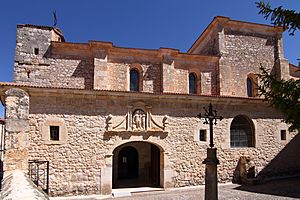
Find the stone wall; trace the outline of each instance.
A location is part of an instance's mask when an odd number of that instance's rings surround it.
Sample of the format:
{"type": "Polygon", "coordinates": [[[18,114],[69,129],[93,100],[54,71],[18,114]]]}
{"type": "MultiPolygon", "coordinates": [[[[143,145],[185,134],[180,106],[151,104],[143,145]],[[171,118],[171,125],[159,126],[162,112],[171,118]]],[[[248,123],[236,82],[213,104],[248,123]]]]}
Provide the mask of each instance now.
{"type": "MultiPolygon", "coordinates": [[[[3,139],[4,141],[4,135],[5,131],[4,130],[5,124],[5,120],[0,118],[0,148],[1,150],[4,149],[4,144],[3,139]]],[[[0,153],[1,157],[0,155],[0,160],[3,161],[3,152],[0,153]]]]}
{"type": "Polygon", "coordinates": [[[2,120],[0,117],[0,151],[1,149],[0,156],[0,180],[2,183],[3,175],[3,165],[4,153],[3,149],[4,151],[4,142],[5,128],[4,130],[5,126],[5,122],[3,118],[2,120]]]}
{"type": "Polygon", "coordinates": [[[158,92],[179,93],[188,93],[188,73],[193,72],[197,74],[199,91],[198,94],[219,94],[219,87],[218,62],[216,57],[199,57],[181,53],[177,50],[167,49],[154,50],[132,49],[127,50],[110,45],[110,50],[101,46],[93,46],[96,42],[90,42],[85,44],[60,42],[53,40],[53,32],[52,28],[25,26],[18,26],[17,33],[17,46],[15,52],[14,81],[18,83],[39,86],[47,86],[63,88],[72,88],[106,90],[129,91],[129,73],[130,69],[135,68],[140,72],[141,86],[141,92],[160,93],[158,92]]]}
{"type": "Polygon", "coordinates": [[[278,41],[273,36],[261,35],[253,33],[247,33],[235,31],[225,29],[222,44],[224,49],[221,51],[222,57],[220,60],[220,81],[221,95],[240,96],[247,96],[246,83],[247,76],[252,73],[254,74],[258,74],[260,73],[259,69],[260,65],[264,66],[267,70],[273,70],[274,65],[275,61],[275,48],[278,41]]]}
{"type": "Polygon", "coordinates": [[[289,73],[294,74],[291,70],[289,72],[288,60],[284,58],[282,39],[282,33],[283,31],[281,27],[273,27],[264,25],[233,20],[227,17],[217,16],[214,19],[192,46],[188,52],[192,54],[198,54],[220,56],[218,73],[219,77],[219,94],[229,96],[247,96],[247,86],[246,82],[247,78],[250,74],[255,75],[261,73],[259,69],[261,65],[274,74],[277,78],[286,80],[290,78],[289,73]]]}
{"type": "MultiPolygon", "coordinates": [[[[79,96],[65,96],[49,96],[46,100],[42,97],[32,97],[30,103],[30,142],[29,154],[30,159],[50,160],[50,192],[51,196],[75,194],[87,194],[102,193],[101,185],[105,177],[101,176],[107,163],[107,156],[110,156],[115,148],[128,142],[148,142],[154,144],[160,148],[164,155],[163,167],[170,167],[170,182],[168,187],[179,187],[204,184],[204,166],[202,162],[206,156],[206,150],[209,142],[199,142],[198,135],[200,128],[208,131],[208,127],[195,116],[208,104],[200,98],[188,101],[170,100],[163,100],[147,98],[142,95],[128,98],[99,97],[79,96]],[[139,108],[135,102],[143,102],[152,107],[151,112],[155,120],[160,121],[165,115],[169,116],[169,130],[167,134],[151,132],[123,132],[110,134],[106,130],[106,116],[111,114],[113,119],[126,115],[128,105],[139,108]],[[45,125],[56,125],[59,121],[66,130],[64,142],[50,143],[45,140],[43,134],[50,134],[42,130],[45,125]],[[43,103],[39,100],[43,99],[43,103]]],[[[266,167],[289,142],[293,138],[294,134],[288,133],[288,140],[280,141],[280,130],[287,130],[287,125],[281,122],[281,116],[273,110],[265,106],[260,100],[259,103],[249,104],[244,102],[240,104],[234,103],[223,104],[215,103],[216,108],[224,118],[215,128],[215,143],[218,149],[218,157],[220,161],[219,170],[219,182],[232,182],[240,157],[248,157],[258,173],[266,167]],[[230,125],[233,118],[240,114],[248,116],[253,121],[255,128],[255,147],[243,148],[230,148],[230,125]]],[[[299,163],[295,163],[294,169],[299,169],[299,163]]],[[[278,173],[283,169],[278,167],[278,173]]],[[[107,178],[112,180],[111,174],[107,178]]]]}
{"type": "Polygon", "coordinates": [[[17,29],[17,43],[15,51],[14,77],[14,81],[18,83],[43,86],[48,86],[70,88],[82,88],[91,89],[93,86],[93,63],[83,50],[84,49],[80,44],[78,49],[73,49],[72,45],[68,46],[68,51],[63,51],[50,44],[54,41],[53,36],[53,30],[49,27],[34,27],[26,25],[19,25],[17,29]]]}

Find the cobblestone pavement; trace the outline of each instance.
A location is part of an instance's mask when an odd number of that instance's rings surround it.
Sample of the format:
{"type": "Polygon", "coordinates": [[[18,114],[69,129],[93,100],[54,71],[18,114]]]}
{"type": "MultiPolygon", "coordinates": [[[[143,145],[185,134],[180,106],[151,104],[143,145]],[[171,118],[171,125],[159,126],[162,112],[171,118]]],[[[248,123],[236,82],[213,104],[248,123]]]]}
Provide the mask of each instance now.
{"type": "MultiPolygon", "coordinates": [[[[108,199],[129,200],[195,200],[204,199],[204,189],[184,189],[182,190],[168,191],[144,193],[133,193],[133,195],[129,197],[110,198],[108,199]]],[[[258,193],[246,191],[235,189],[232,187],[239,187],[236,185],[232,185],[230,186],[224,186],[220,187],[219,196],[219,200],[284,200],[299,199],[300,196],[289,197],[283,196],[279,196],[272,194],[268,194],[258,193]]]]}
{"type": "MultiPolygon", "coordinates": [[[[242,186],[234,184],[222,185],[219,186],[219,200],[285,200],[300,199],[300,177],[296,177],[298,178],[293,178],[281,180],[271,181],[267,183],[260,185],[246,185],[242,186]]],[[[143,192],[137,193],[132,193],[132,196],[122,197],[110,197],[105,199],[114,200],[200,200],[204,199],[204,187],[196,187],[198,188],[180,189],[164,191],[143,192]]],[[[90,197],[82,198],[82,200],[92,200],[103,199],[105,198],[100,196],[96,196],[89,198],[90,197]]],[[[80,198],[72,198],[72,197],[67,200],[81,200],[80,198]]]]}
{"type": "MultiPolygon", "coordinates": [[[[242,186],[234,184],[225,185],[219,186],[219,200],[283,200],[300,199],[300,177],[295,178],[285,179],[281,180],[271,181],[261,185],[246,185],[242,186]]],[[[152,192],[136,193],[129,197],[111,198],[109,199],[130,200],[191,200],[195,200],[204,199],[204,188],[190,189],[184,189],[169,191],[152,192]]]]}

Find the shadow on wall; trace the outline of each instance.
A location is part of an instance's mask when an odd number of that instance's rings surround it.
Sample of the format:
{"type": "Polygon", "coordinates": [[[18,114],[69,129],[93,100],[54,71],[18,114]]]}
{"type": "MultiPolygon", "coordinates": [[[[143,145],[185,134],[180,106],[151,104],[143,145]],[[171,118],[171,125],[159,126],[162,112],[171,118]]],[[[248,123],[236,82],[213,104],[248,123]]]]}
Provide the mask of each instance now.
{"type": "Polygon", "coordinates": [[[293,197],[300,198],[300,161],[299,157],[300,153],[300,133],[298,133],[266,166],[259,172],[255,178],[252,183],[262,183],[258,185],[248,185],[243,183],[251,183],[251,174],[252,176],[251,169],[253,170],[252,165],[247,166],[248,164],[247,158],[241,158],[236,169],[235,174],[236,176],[234,181],[245,184],[235,189],[246,191],[258,193],[269,194],[280,196],[293,197]],[[288,177],[295,177],[293,178],[286,178],[288,177]]]}
{"type": "Polygon", "coordinates": [[[161,74],[160,70],[160,66],[150,65],[147,69],[145,73],[145,75],[144,79],[147,83],[147,81],[153,82],[153,91],[154,93],[158,93],[162,91],[162,86],[161,88],[162,82],[161,74]]]}
{"type": "Polygon", "coordinates": [[[292,140],[288,143],[286,145],[264,169],[257,175],[257,179],[258,178],[263,180],[269,177],[285,176],[290,175],[300,175],[300,161],[299,157],[300,153],[300,133],[298,132],[292,140]]]}
{"type": "Polygon", "coordinates": [[[94,66],[92,62],[87,60],[81,60],[71,77],[75,77],[84,78],[84,83],[85,89],[93,89],[94,79],[94,66]]]}
{"type": "MultiPolygon", "coordinates": [[[[74,66],[68,66],[70,67],[69,71],[71,72],[73,71],[74,72],[67,75],[71,78],[84,78],[84,89],[93,89],[94,79],[94,65],[93,60],[90,54],[90,52],[84,49],[83,50],[79,49],[70,49],[67,51],[61,51],[58,46],[58,48],[56,47],[50,46],[47,50],[43,57],[46,58],[61,59],[66,60],[74,60],[79,61],[79,63],[74,70],[74,66]]],[[[76,79],[73,80],[76,81],[76,79]]]]}

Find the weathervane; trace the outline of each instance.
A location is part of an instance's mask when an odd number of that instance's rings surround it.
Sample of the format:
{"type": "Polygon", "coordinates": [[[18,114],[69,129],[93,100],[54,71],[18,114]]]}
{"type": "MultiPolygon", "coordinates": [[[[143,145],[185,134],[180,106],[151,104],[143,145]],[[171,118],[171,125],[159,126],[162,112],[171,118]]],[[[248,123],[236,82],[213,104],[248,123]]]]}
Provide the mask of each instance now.
{"type": "Polygon", "coordinates": [[[53,18],[54,22],[53,27],[56,27],[57,23],[57,18],[56,11],[51,12],[53,13],[53,16],[54,20],[53,18]]]}
{"type": "Polygon", "coordinates": [[[208,111],[204,106],[203,108],[205,112],[203,117],[202,117],[200,112],[197,116],[201,119],[202,118],[204,118],[204,120],[203,124],[209,124],[210,130],[210,147],[212,148],[214,147],[213,138],[213,125],[217,125],[217,120],[221,120],[220,121],[224,118],[222,116],[218,116],[216,110],[213,110],[212,105],[210,102],[208,109],[208,111]]]}

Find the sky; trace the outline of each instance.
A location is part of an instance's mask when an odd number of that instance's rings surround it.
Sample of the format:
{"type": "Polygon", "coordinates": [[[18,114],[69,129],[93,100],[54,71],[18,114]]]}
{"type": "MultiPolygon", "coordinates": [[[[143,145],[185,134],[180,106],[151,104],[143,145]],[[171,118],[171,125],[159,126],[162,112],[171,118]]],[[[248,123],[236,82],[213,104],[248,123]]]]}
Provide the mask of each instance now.
{"type": "MultiPolygon", "coordinates": [[[[16,24],[27,24],[53,26],[53,11],[56,11],[57,18],[58,22],[57,26],[63,31],[66,41],[71,42],[85,43],[90,40],[103,41],[111,41],[115,46],[153,49],[158,49],[161,47],[166,47],[178,49],[182,52],[186,52],[193,43],[209,24],[215,16],[226,16],[232,19],[267,24],[271,23],[259,14],[254,1],[250,0],[211,0],[207,1],[195,0],[88,0],[84,1],[66,0],[3,0],[0,4],[0,23],[1,27],[0,48],[0,82],[9,82],[13,81],[14,50],[16,43],[16,24]]],[[[284,45],[284,53],[289,62],[297,65],[300,52],[299,44],[300,40],[300,31],[295,36],[291,36],[286,32],[283,39],[284,45]]],[[[270,0],[271,6],[277,6],[281,5],[285,8],[299,10],[300,6],[300,0],[270,0]]],[[[0,103],[0,117],[3,116],[3,107],[0,103]]]]}

